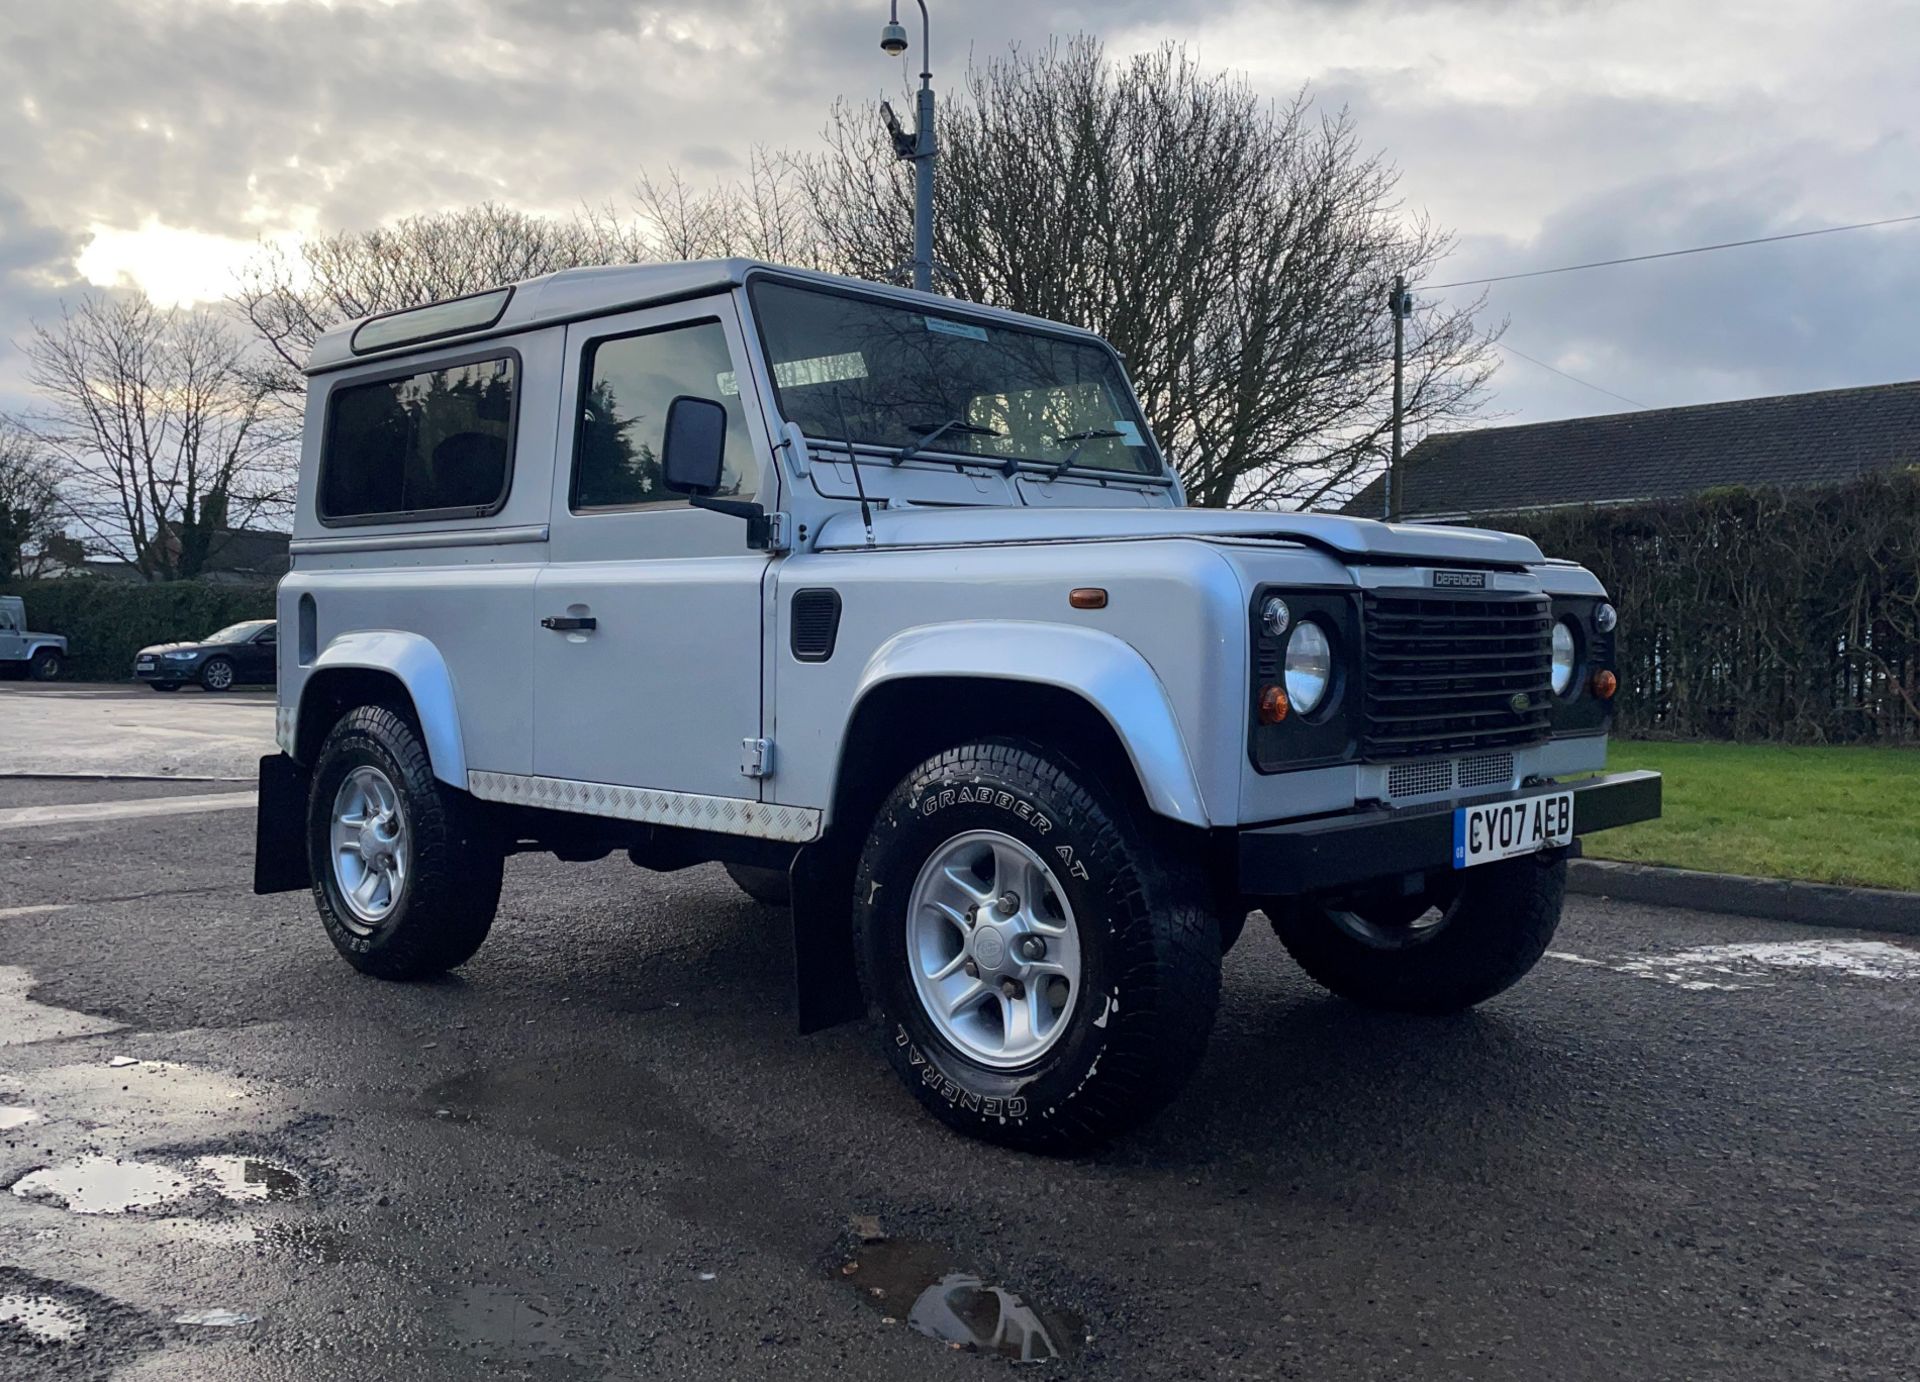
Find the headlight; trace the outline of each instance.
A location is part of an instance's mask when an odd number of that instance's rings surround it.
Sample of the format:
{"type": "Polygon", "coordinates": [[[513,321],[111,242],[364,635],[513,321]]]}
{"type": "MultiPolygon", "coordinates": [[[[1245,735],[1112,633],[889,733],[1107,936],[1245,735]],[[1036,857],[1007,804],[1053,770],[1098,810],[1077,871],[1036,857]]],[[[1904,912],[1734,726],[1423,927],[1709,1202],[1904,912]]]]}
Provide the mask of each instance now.
{"type": "Polygon", "coordinates": [[[1554,693],[1560,696],[1567,695],[1573,684],[1577,651],[1576,641],[1569,621],[1561,620],[1554,625],[1552,637],[1552,665],[1551,682],[1554,693]]]}
{"type": "Polygon", "coordinates": [[[162,654],[166,660],[182,661],[191,660],[198,655],[195,651],[173,651],[162,654]]]}
{"type": "Polygon", "coordinates": [[[1595,606],[1593,613],[1593,620],[1596,630],[1603,634],[1612,632],[1617,627],[1617,610],[1609,603],[1604,601],[1595,606]]]}
{"type": "Polygon", "coordinates": [[[1292,708],[1302,714],[1309,714],[1324,702],[1331,682],[1332,664],[1330,642],[1323,628],[1314,620],[1307,620],[1297,627],[1287,645],[1284,662],[1285,689],[1292,708]]]}

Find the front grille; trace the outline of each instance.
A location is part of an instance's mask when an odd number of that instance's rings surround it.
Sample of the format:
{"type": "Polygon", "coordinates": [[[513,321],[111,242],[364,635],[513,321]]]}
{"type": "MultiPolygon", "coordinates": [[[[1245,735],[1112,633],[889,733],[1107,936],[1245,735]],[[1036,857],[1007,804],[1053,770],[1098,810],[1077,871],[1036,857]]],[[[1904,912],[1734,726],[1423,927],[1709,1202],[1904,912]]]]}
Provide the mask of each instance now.
{"type": "Polygon", "coordinates": [[[1516,758],[1511,752],[1497,752],[1462,758],[1457,761],[1446,759],[1396,763],[1387,772],[1387,796],[1394,800],[1486,786],[1511,786],[1516,758]]]}
{"type": "Polygon", "coordinates": [[[1369,592],[1365,607],[1365,688],[1361,752],[1370,759],[1435,755],[1514,746],[1544,741],[1550,735],[1552,614],[1548,599],[1534,596],[1465,598],[1421,594],[1369,592]]]}

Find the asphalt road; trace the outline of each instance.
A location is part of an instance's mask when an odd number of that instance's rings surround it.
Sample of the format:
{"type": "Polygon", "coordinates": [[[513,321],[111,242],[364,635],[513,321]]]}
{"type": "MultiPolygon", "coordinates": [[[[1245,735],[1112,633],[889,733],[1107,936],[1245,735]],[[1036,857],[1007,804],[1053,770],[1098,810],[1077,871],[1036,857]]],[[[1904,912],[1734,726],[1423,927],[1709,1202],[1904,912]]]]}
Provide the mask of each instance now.
{"type": "Polygon", "coordinates": [[[716,869],[653,876],[625,864],[514,860],[493,938],[457,978],[407,987],[363,979],[334,957],[304,896],[250,896],[250,813],[219,799],[232,785],[0,781],[0,1187],[0,1377],[182,1378],[985,1378],[1006,1364],[923,1336],[909,1321],[991,1332],[1003,1309],[1012,1334],[1073,1355],[1030,1369],[1040,1375],[1134,1378],[1911,1378],[1920,1374],[1920,948],[1877,938],[1577,900],[1550,957],[1522,987],[1468,1016],[1434,1021],[1367,1014],[1316,991],[1258,922],[1228,959],[1223,1009],[1206,1062],[1184,1097],[1151,1127],[1094,1157],[1041,1161],[962,1141],[923,1117],[861,1028],[794,1036],[782,915],[747,902],[716,869]],[[946,1273],[970,1274],[1020,1297],[1019,1308],[988,1291],[922,1292],[946,1273]],[[854,1216],[872,1216],[888,1242],[862,1246],[854,1216]],[[106,802],[117,814],[23,812],[106,802]]]}

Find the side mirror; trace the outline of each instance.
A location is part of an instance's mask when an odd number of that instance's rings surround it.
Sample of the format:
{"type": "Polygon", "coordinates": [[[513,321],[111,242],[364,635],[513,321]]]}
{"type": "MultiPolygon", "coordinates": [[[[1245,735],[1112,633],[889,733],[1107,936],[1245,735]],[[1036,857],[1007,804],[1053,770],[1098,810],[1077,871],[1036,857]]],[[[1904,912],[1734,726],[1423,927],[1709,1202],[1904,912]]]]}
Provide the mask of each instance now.
{"type": "Polygon", "coordinates": [[[725,407],[716,401],[690,396],[675,397],[668,410],[661,460],[664,485],[669,491],[696,496],[710,496],[718,491],[722,483],[728,418],[725,407]]]}

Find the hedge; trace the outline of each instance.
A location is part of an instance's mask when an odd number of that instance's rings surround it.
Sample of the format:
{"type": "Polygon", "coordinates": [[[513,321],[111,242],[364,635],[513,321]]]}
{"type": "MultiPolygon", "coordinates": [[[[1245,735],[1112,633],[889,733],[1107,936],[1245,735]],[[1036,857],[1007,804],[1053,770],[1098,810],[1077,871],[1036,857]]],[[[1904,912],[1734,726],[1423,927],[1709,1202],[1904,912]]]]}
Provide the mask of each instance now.
{"type": "Polygon", "coordinates": [[[1601,576],[1621,613],[1620,732],[1648,736],[1755,741],[1912,745],[1920,742],[1920,469],[1803,490],[1723,490],[1680,499],[1522,514],[1485,520],[1485,525],[1526,533],[1550,555],[1578,560],[1601,576]]]}
{"type": "Polygon", "coordinates": [[[237,621],[274,616],[273,588],[208,584],[194,581],[142,584],[92,577],[74,577],[0,585],[0,593],[24,597],[29,629],[65,635],[69,641],[69,675],[82,680],[115,681],[131,679],[134,654],[142,647],[157,643],[198,639],[237,621]]]}

